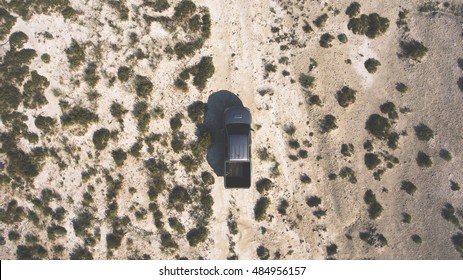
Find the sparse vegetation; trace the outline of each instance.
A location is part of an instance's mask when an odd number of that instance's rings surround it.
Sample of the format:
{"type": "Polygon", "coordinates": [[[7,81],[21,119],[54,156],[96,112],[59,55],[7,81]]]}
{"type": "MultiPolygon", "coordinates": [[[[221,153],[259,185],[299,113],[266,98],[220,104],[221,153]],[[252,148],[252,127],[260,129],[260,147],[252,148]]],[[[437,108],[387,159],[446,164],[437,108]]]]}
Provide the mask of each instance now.
{"type": "Polygon", "coordinates": [[[98,82],[100,78],[97,74],[97,67],[96,63],[93,62],[88,64],[84,71],[84,80],[91,88],[95,87],[98,82]]]}
{"type": "Polygon", "coordinates": [[[401,41],[400,43],[400,47],[402,51],[399,55],[399,58],[406,59],[411,59],[420,62],[423,57],[425,56],[428,50],[422,43],[413,39],[409,41],[401,41]]]}
{"type": "Polygon", "coordinates": [[[414,127],[415,133],[415,134],[419,140],[424,141],[429,141],[430,139],[434,137],[434,131],[431,129],[426,125],[422,123],[418,124],[420,125],[414,127]]]}
{"type": "Polygon", "coordinates": [[[267,197],[262,197],[257,200],[257,201],[254,208],[254,216],[256,221],[261,221],[265,219],[267,214],[267,209],[270,204],[270,199],[267,197]]]}
{"type": "Polygon", "coordinates": [[[365,127],[368,132],[377,138],[383,140],[388,138],[391,133],[392,129],[391,125],[387,119],[377,114],[371,114],[366,122],[366,126],[365,127]]]}
{"type": "Polygon", "coordinates": [[[338,127],[336,123],[336,117],[330,114],[331,115],[325,115],[323,119],[320,120],[320,128],[322,133],[328,133],[333,130],[337,129],[338,127]]]}
{"type": "Polygon", "coordinates": [[[96,149],[98,150],[102,150],[106,148],[107,145],[110,138],[110,132],[108,129],[104,128],[100,128],[94,132],[92,140],[96,149]]]}
{"type": "Polygon", "coordinates": [[[29,39],[27,35],[23,32],[21,31],[18,31],[14,32],[10,35],[9,40],[10,48],[13,49],[21,49],[28,40],[29,39]]]}
{"type": "Polygon", "coordinates": [[[261,194],[268,191],[272,188],[273,188],[273,183],[270,179],[266,178],[262,178],[256,182],[256,190],[261,194]]]}
{"type": "Polygon", "coordinates": [[[213,60],[212,57],[208,56],[209,57],[202,57],[199,63],[194,67],[192,71],[194,76],[193,81],[193,85],[194,85],[201,91],[205,89],[208,79],[212,77],[215,71],[215,68],[213,64],[213,60]]]}
{"type": "Polygon", "coordinates": [[[448,203],[446,203],[442,209],[441,212],[441,216],[446,220],[450,222],[456,226],[460,226],[460,224],[458,219],[455,215],[455,209],[452,204],[448,203]]]}
{"type": "Polygon", "coordinates": [[[381,105],[380,104],[380,109],[383,114],[388,114],[388,118],[392,120],[395,120],[399,118],[398,113],[397,113],[395,104],[391,102],[386,102],[381,105]]]}
{"type": "Polygon", "coordinates": [[[421,167],[431,167],[433,163],[430,157],[425,153],[421,151],[419,151],[416,158],[417,165],[421,167]]]}
{"type": "Polygon", "coordinates": [[[186,236],[190,246],[192,247],[196,247],[198,244],[203,242],[206,241],[209,233],[208,229],[205,227],[201,226],[201,227],[194,228],[189,231],[186,236]]]}
{"type": "Polygon", "coordinates": [[[268,260],[270,256],[269,250],[265,247],[262,245],[261,245],[257,247],[256,252],[256,253],[260,260],[268,260]]]}
{"type": "Polygon", "coordinates": [[[420,236],[416,234],[414,234],[410,236],[411,240],[417,244],[421,244],[422,242],[422,240],[420,236]]]}
{"type": "Polygon", "coordinates": [[[443,159],[447,161],[451,161],[452,160],[452,156],[450,152],[449,151],[445,149],[441,149],[439,152],[439,156],[443,159]]]}
{"type": "Polygon", "coordinates": [[[324,33],[320,38],[319,42],[320,46],[324,48],[328,48],[332,47],[331,41],[332,42],[335,38],[334,36],[328,33],[324,33]]]}
{"type": "Polygon", "coordinates": [[[458,183],[452,180],[450,180],[450,187],[452,191],[456,191],[460,190],[460,187],[458,183]]]}
{"type": "Polygon", "coordinates": [[[337,37],[340,42],[344,44],[348,42],[348,40],[347,36],[343,33],[342,33],[337,36],[337,37]]]}
{"type": "Polygon", "coordinates": [[[328,256],[331,256],[336,254],[338,248],[336,244],[331,244],[327,246],[326,247],[326,251],[328,256]]]}
{"type": "Polygon", "coordinates": [[[137,96],[141,97],[142,98],[146,98],[150,96],[153,88],[153,84],[152,83],[147,77],[140,75],[136,75],[134,79],[134,83],[135,89],[137,96]]]}
{"type": "Polygon", "coordinates": [[[364,157],[364,160],[365,164],[369,170],[372,170],[376,168],[381,162],[381,161],[377,155],[372,153],[366,153],[364,157]]]}
{"type": "Polygon", "coordinates": [[[409,213],[403,212],[402,215],[402,222],[405,223],[410,224],[411,222],[411,215],[407,214],[409,213]]]}
{"type": "Polygon", "coordinates": [[[65,50],[68,60],[71,69],[75,69],[82,65],[82,64],[85,60],[85,48],[80,46],[78,42],[74,39],[72,39],[70,47],[65,50]]]}
{"type": "Polygon", "coordinates": [[[278,213],[282,215],[286,215],[287,213],[287,208],[289,207],[289,203],[288,202],[286,199],[282,198],[280,201],[280,203],[277,209],[278,213]]]}
{"type": "Polygon", "coordinates": [[[61,122],[63,126],[67,126],[77,124],[79,124],[85,127],[87,127],[89,123],[96,122],[99,120],[98,115],[85,108],[81,107],[77,105],[72,108],[72,109],[65,113],[61,116],[61,122]]]}
{"type": "Polygon", "coordinates": [[[355,34],[365,35],[369,38],[373,39],[376,37],[381,35],[386,32],[389,26],[389,20],[380,16],[378,13],[373,13],[368,15],[363,14],[358,18],[351,17],[348,24],[348,29],[352,31],[355,34]]]}
{"type": "Polygon", "coordinates": [[[313,88],[315,84],[315,78],[313,76],[307,75],[303,73],[301,73],[299,77],[299,83],[300,83],[302,87],[307,88],[313,88]]]}
{"type": "Polygon", "coordinates": [[[408,87],[403,83],[402,82],[398,82],[396,85],[396,90],[402,93],[406,93],[408,91],[408,87]]]}
{"type": "Polygon", "coordinates": [[[451,240],[455,248],[460,254],[463,259],[463,233],[461,233],[459,232],[451,237],[451,240]]]}
{"type": "Polygon", "coordinates": [[[319,16],[313,21],[314,25],[318,27],[319,28],[321,28],[325,26],[326,24],[327,19],[328,21],[328,16],[325,12],[325,14],[323,14],[319,16]]]}
{"type": "Polygon", "coordinates": [[[360,15],[360,11],[361,5],[357,2],[352,2],[347,8],[345,12],[345,14],[349,16],[351,18],[356,17],[359,13],[360,15]]]}
{"type": "Polygon", "coordinates": [[[339,173],[339,176],[344,179],[347,179],[350,183],[355,184],[357,183],[357,179],[355,173],[351,168],[347,167],[342,167],[339,173]]]}
{"type": "Polygon", "coordinates": [[[127,153],[122,149],[120,148],[112,151],[112,156],[115,162],[118,167],[123,166],[124,162],[127,158],[127,153]]]}
{"type": "Polygon", "coordinates": [[[310,207],[316,207],[320,205],[321,203],[321,199],[319,197],[315,196],[311,196],[306,198],[306,204],[310,207]]]}
{"type": "Polygon", "coordinates": [[[403,180],[401,184],[401,190],[403,190],[410,195],[412,195],[416,192],[417,188],[413,183],[407,180],[403,180]]]}

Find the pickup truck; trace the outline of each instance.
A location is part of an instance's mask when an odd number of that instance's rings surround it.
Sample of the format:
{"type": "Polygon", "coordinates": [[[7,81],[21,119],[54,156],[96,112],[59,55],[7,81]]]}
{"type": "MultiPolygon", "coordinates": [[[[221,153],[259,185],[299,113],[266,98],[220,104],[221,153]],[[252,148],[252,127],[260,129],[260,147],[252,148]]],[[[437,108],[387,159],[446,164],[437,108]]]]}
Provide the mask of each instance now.
{"type": "Polygon", "coordinates": [[[228,107],[224,112],[225,147],[225,177],[224,175],[225,188],[250,188],[251,184],[251,115],[249,109],[241,106],[228,107]]]}

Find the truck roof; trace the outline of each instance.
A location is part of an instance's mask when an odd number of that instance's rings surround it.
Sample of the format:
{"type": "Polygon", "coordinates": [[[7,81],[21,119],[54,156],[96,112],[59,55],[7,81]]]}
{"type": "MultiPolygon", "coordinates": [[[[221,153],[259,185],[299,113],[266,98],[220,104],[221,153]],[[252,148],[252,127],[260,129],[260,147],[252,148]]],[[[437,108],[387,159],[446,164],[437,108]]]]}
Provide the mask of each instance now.
{"type": "Polygon", "coordinates": [[[229,161],[249,160],[248,145],[249,144],[248,139],[249,135],[247,134],[231,134],[233,135],[229,135],[228,144],[229,142],[229,161]]]}

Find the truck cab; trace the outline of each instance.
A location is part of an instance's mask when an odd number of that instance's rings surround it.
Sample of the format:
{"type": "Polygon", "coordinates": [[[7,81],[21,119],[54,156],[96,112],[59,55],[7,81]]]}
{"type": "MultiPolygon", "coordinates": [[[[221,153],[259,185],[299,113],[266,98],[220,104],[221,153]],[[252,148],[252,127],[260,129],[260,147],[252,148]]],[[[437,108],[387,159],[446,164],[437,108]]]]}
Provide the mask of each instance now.
{"type": "Polygon", "coordinates": [[[224,113],[225,147],[225,188],[250,188],[251,184],[251,115],[249,109],[241,106],[236,106],[225,109],[224,113]]]}

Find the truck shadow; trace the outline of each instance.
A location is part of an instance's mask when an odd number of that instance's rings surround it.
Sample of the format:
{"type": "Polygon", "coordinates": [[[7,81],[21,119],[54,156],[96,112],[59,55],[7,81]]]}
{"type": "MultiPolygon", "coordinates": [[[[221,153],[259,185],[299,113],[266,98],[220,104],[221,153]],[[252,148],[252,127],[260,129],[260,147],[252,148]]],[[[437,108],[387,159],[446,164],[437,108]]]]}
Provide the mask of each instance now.
{"type": "Polygon", "coordinates": [[[225,153],[224,149],[225,137],[223,129],[224,115],[224,110],[229,107],[234,106],[243,106],[242,102],[236,94],[226,90],[221,90],[210,95],[207,102],[207,110],[204,119],[204,124],[211,130],[213,137],[213,143],[209,148],[207,154],[207,161],[214,171],[217,176],[224,176],[224,163],[225,153]]]}

